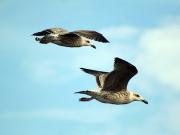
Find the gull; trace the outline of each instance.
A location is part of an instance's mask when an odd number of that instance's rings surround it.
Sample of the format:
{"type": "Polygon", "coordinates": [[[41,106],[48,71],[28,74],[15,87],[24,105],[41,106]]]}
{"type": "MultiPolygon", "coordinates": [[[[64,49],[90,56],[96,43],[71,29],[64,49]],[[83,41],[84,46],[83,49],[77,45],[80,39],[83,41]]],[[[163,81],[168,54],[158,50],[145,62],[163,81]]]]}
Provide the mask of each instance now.
{"type": "Polygon", "coordinates": [[[84,94],[89,96],[91,97],[83,97],[78,100],[81,101],[90,101],[94,99],[103,103],[115,104],[119,105],[120,104],[126,104],[130,103],[134,101],[141,101],[145,103],[145,104],[149,104],[148,103],[142,96],[135,92],[129,91],[127,90],[127,86],[129,81],[132,77],[138,73],[138,71],[136,67],[128,62],[122,59],[116,57],[114,60],[114,70],[110,72],[106,72],[93,70],[84,68],[81,68],[83,71],[96,77],[96,81],[97,85],[98,86],[96,90],[89,90],[76,92],[74,93],[84,94]]]}
{"type": "Polygon", "coordinates": [[[42,44],[54,43],[55,44],[60,46],[71,47],[76,47],[89,46],[94,48],[95,50],[96,48],[96,46],[92,44],[91,44],[90,40],[93,40],[105,43],[107,43],[109,42],[102,34],[95,31],[89,30],[80,30],[69,32],[65,29],[61,28],[50,28],[52,29],[47,29],[33,34],[33,36],[36,36],[35,40],[42,44]]]}

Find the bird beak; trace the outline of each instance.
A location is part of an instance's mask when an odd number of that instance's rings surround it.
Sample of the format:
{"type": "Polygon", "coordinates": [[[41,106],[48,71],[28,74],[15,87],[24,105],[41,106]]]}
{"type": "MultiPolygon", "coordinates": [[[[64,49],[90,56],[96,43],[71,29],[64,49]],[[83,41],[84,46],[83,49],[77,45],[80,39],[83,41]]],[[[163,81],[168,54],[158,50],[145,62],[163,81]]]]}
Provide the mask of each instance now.
{"type": "Polygon", "coordinates": [[[95,45],[91,45],[92,48],[96,49],[96,46],[95,45]]]}
{"type": "Polygon", "coordinates": [[[146,104],[148,104],[148,101],[144,99],[141,100],[141,101],[146,104]]]}

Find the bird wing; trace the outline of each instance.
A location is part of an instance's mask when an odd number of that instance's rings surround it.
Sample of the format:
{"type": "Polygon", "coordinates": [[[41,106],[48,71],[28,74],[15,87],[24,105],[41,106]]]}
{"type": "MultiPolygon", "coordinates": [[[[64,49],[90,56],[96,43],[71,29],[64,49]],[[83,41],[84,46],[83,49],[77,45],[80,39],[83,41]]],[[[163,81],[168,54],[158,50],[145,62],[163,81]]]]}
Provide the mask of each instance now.
{"type": "Polygon", "coordinates": [[[119,58],[115,58],[114,63],[114,70],[108,74],[108,75],[105,80],[103,90],[106,91],[117,91],[126,90],[127,88],[128,83],[131,78],[138,73],[138,71],[136,67],[128,62],[124,60],[119,58]]]}
{"type": "Polygon", "coordinates": [[[108,72],[94,70],[83,68],[79,68],[82,70],[87,73],[95,76],[96,78],[96,82],[98,86],[98,87],[102,88],[104,83],[104,80],[108,73],[108,72]]]}
{"type": "Polygon", "coordinates": [[[72,33],[79,34],[77,35],[82,36],[93,40],[105,43],[108,43],[109,42],[102,34],[95,31],[85,30],[79,30],[71,32],[72,33]]]}
{"type": "Polygon", "coordinates": [[[33,34],[33,36],[44,36],[50,34],[58,34],[62,35],[63,34],[68,33],[68,31],[62,28],[52,28],[50,29],[46,29],[44,30],[33,34]]]}
{"type": "Polygon", "coordinates": [[[81,37],[79,35],[72,33],[66,33],[68,34],[59,35],[59,39],[62,43],[63,44],[73,46],[80,45],[81,41],[81,37]]]}

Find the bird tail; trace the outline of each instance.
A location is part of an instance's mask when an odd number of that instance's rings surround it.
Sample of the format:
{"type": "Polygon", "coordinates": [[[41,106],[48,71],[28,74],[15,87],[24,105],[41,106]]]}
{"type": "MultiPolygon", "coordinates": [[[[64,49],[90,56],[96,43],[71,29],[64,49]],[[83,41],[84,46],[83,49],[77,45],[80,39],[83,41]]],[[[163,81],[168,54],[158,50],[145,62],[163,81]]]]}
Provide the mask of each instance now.
{"type": "Polygon", "coordinates": [[[44,36],[48,34],[51,34],[46,30],[38,32],[37,32],[31,35],[36,36],[44,36]]]}
{"type": "Polygon", "coordinates": [[[75,94],[82,94],[91,95],[92,91],[91,91],[85,90],[87,91],[83,91],[75,92],[75,94]]]}
{"type": "Polygon", "coordinates": [[[80,68],[80,69],[89,74],[96,76],[98,76],[102,74],[106,74],[107,72],[98,71],[84,68],[80,68]]]}
{"type": "MultiPolygon", "coordinates": [[[[83,94],[91,96],[95,95],[95,92],[86,90],[87,91],[83,91],[75,92],[75,94],[79,93],[77,94],[83,94]]],[[[87,102],[93,100],[95,98],[91,97],[87,98],[88,97],[83,97],[78,100],[82,102],[87,102]]]]}
{"type": "Polygon", "coordinates": [[[91,97],[83,97],[78,100],[82,102],[87,102],[93,100],[94,98],[95,100],[98,95],[98,92],[86,90],[87,91],[83,91],[75,92],[75,94],[79,93],[77,94],[84,94],[89,96],[91,97]]]}

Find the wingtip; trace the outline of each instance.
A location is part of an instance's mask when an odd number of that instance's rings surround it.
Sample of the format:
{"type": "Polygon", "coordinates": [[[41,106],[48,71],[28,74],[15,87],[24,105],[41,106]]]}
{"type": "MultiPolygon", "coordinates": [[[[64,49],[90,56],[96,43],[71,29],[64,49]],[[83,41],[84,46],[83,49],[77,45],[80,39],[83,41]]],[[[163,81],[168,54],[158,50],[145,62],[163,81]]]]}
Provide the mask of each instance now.
{"type": "Polygon", "coordinates": [[[103,38],[101,42],[106,43],[110,43],[103,35],[103,38]]]}
{"type": "Polygon", "coordinates": [[[137,74],[138,72],[138,71],[136,67],[132,64],[127,61],[117,57],[114,58],[114,62],[115,64],[122,63],[123,63],[127,65],[128,63],[129,66],[127,67],[134,69],[137,74]]]}
{"type": "Polygon", "coordinates": [[[115,57],[114,60],[116,62],[121,62],[128,63],[129,65],[133,65],[132,64],[125,60],[118,57],[115,57]]]}
{"type": "Polygon", "coordinates": [[[122,60],[120,58],[116,57],[115,56],[114,61],[122,60]]]}
{"type": "Polygon", "coordinates": [[[115,57],[114,60],[115,63],[123,63],[121,62],[126,63],[131,64],[125,60],[122,59],[118,57],[115,57]]]}
{"type": "Polygon", "coordinates": [[[133,65],[131,64],[127,61],[118,57],[116,57],[114,58],[115,64],[117,62],[118,63],[122,63],[120,62],[126,63],[130,65],[133,65]]]}
{"type": "Polygon", "coordinates": [[[87,69],[85,68],[79,68],[84,72],[86,72],[87,69]]]}
{"type": "Polygon", "coordinates": [[[106,43],[110,43],[106,38],[105,44],[106,43]]]}

